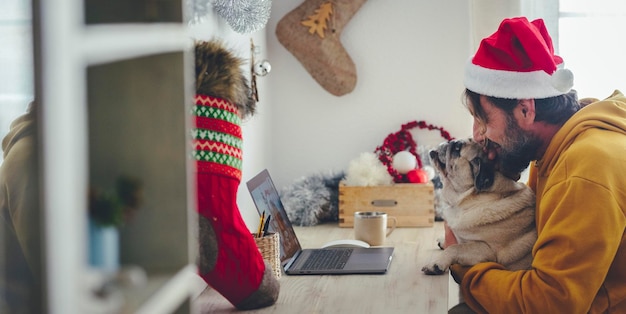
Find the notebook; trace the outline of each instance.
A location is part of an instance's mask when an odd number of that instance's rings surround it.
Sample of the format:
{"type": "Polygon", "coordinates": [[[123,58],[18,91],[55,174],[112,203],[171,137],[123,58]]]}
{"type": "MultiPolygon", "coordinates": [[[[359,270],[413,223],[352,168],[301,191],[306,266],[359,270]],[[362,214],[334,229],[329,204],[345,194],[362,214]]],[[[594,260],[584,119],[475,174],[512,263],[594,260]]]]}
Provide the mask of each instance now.
{"type": "Polygon", "coordinates": [[[260,215],[265,212],[265,216],[271,215],[269,226],[269,232],[279,232],[280,244],[280,260],[285,274],[292,275],[362,274],[381,274],[386,273],[390,265],[394,247],[376,247],[364,248],[360,247],[336,248],[318,248],[306,249],[302,248],[284,208],[283,204],[267,169],[265,169],[246,183],[255,205],[260,215]]]}

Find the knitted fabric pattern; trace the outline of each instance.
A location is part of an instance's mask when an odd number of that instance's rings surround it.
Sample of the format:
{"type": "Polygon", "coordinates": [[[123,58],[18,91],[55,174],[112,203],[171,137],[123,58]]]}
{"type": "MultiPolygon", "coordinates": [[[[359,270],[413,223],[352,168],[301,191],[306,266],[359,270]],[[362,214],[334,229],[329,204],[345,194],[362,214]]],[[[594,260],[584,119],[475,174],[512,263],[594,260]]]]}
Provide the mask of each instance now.
{"type": "Polygon", "coordinates": [[[247,228],[236,203],[239,181],[232,178],[212,173],[197,173],[198,213],[208,219],[212,226],[217,238],[218,246],[216,265],[210,272],[199,274],[206,282],[223,296],[236,306],[255,292],[261,284],[265,270],[265,265],[261,254],[252,235],[247,228]]]}
{"type": "Polygon", "coordinates": [[[223,99],[205,95],[198,94],[195,98],[195,105],[193,108],[194,123],[195,127],[192,131],[193,145],[193,157],[197,162],[197,170],[200,174],[209,172],[229,176],[241,181],[242,157],[242,147],[243,143],[241,127],[240,126],[241,120],[238,114],[238,110],[235,105],[223,99]]]}
{"type": "Polygon", "coordinates": [[[265,268],[262,256],[250,232],[247,228],[237,205],[237,193],[241,178],[242,154],[242,135],[238,110],[233,104],[223,99],[204,95],[196,95],[193,112],[195,120],[192,132],[193,140],[193,155],[196,161],[197,210],[199,215],[206,217],[211,224],[216,236],[218,247],[216,264],[212,270],[206,273],[200,273],[201,277],[235,306],[257,291],[263,279],[265,268]]]}

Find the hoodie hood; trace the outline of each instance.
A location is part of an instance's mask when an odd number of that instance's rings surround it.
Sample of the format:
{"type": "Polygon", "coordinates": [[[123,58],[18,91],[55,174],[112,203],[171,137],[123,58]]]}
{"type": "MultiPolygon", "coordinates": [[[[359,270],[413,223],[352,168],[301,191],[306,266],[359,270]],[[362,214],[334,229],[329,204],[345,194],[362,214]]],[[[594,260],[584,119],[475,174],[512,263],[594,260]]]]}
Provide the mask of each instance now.
{"type": "Polygon", "coordinates": [[[31,106],[28,112],[14,120],[11,124],[8,134],[3,138],[2,143],[3,157],[6,158],[14,144],[24,137],[34,135],[35,133],[35,113],[31,106]]]}
{"type": "Polygon", "coordinates": [[[626,98],[620,91],[616,90],[611,96],[604,100],[596,102],[584,107],[571,117],[555,135],[541,160],[537,161],[538,169],[540,174],[544,174],[549,173],[552,169],[562,151],[568,148],[578,135],[592,128],[608,130],[614,132],[626,134],[626,98]]]}

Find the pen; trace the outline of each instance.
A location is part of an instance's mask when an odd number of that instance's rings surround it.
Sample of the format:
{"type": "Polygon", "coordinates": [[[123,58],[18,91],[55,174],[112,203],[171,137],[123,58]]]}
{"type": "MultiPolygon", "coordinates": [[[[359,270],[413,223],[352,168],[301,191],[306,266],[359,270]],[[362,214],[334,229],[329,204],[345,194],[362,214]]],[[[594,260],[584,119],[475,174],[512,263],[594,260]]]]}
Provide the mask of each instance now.
{"type": "Polygon", "coordinates": [[[263,212],[260,218],[260,221],[257,234],[257,237],[261,237],[264,235],[262,234],[265,218],[265,212],[263,212]]]}
{"type": "Polygon", "coordinates": [[[267,218],[264,225],[263,230],[263,236],[266,236],[268,233],[268,229],[270,220],[272,216],[271,217],[271,213],[267,218]]]}

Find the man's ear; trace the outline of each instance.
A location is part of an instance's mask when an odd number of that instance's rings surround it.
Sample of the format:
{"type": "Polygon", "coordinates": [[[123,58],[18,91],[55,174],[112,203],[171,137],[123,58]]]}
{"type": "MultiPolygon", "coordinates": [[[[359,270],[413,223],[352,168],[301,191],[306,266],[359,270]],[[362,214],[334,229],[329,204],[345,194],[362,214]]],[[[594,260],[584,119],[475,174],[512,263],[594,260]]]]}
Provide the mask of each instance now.
{"type": "Polygon", "coordinates": [[[475,187],[478,192],[484,191],[488,189],[493,185],[495,177],[495,168],[494,163],[488,161],[484,161],[479,157],[477,157],[472,160],[473,165],[477,165],[477,169],[474,172],[474,183],[475,187]]]}
{"type": "Polygon", "coordinates": [[[518,103],[516,110],[519,126],[523,126],[532,124],[535,120],[536,113],[535,108],[535,103],[534,99],[521,99],[518,103]]]}

